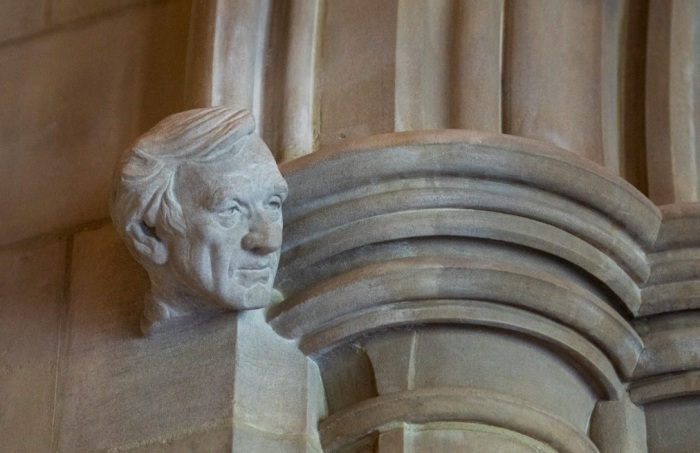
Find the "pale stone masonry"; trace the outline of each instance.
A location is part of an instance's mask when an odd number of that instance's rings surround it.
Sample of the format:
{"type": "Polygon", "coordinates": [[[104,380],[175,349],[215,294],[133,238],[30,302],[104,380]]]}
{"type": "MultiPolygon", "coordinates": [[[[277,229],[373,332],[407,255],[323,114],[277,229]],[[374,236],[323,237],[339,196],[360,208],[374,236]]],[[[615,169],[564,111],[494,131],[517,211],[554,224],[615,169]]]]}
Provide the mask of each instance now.
{"type": "Polygon", "coordinates": [[[107,217],[107,204],[112,170],[117,156],[135,137],[169,114],[181,110],[190,4],[188,0],[142,1],[60,1],[28,2],[24,0],[7,0],[0,7],[0,31],[9,30],[4,21],[14,24],[22,23],[21,15],[36,14],[43,18],[41,3],[50,16],[40,20],[42,27],[22,30],[17,36],[0,39],[0,138],[4,158],[0,170],[0,212],[7,213],[0,224],[0,243],[5,244],[107,217]]]}
{"type": "Polygon", "coordinates": [[[0,7],[0,384],[0,451],[21,452],[490,452],[693,453],[700,450],[700,220],[698,116],[700,2],[689,0],[487,0],[5,0],[0,7]],[[149,278],[128,253],[107,217],[107,197],[116,156],[138,135],[175,111],[219,105],[249,109],[257,120],[257,131],[272,151],[289,186],[282,251],[276,284],[286,299],[276,307],[214,317],[165,336],[142,337],[138,323],[149,278]]]}

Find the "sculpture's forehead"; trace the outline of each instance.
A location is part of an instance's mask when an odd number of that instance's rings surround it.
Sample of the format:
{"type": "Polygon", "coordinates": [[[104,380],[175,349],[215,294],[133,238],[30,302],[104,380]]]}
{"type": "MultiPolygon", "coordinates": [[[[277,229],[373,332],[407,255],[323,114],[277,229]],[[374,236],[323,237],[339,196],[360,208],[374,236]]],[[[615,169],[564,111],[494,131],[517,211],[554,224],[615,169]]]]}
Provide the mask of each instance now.
{"type": "Polygon", "coordinates": [[[254,139],[236,153],[229,156],[223,156],[213,161],[204,163],[190,163],[182,165],[178,172],[178,191],[180,196],[186,198],[193,196],[210,196],[215,194],[230,195],[248,195],[253,196],[258,193],[279,192],[286,192],[287,186],[278,169],[275,161],[270,152],[261,140],[257,138],[257,144],[254,139]]]}

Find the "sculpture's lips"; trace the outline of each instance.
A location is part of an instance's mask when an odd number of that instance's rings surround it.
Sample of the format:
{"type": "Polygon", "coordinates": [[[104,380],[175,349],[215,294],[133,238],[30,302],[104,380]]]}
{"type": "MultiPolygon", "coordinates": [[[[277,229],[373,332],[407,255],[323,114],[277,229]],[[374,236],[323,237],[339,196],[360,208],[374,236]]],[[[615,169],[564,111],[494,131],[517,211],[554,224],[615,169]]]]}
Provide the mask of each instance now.
{"type": "Polygon", "coordinates": [[[234,276],[238,283],[246,287],[252,286],[257,283],[267,283],[272,273],[269,265],[262,267],[255,267],[239,268],[234,271],[234,276]]]}
{"type": "Polygon", "coordinates": [[[243,267],[239,267],[238,270],[245,270],[243,271],[252,270],[258,270],[269,269],[270,266],[269,263],[263,263],[256,265],[252,265],[243,267]]]}

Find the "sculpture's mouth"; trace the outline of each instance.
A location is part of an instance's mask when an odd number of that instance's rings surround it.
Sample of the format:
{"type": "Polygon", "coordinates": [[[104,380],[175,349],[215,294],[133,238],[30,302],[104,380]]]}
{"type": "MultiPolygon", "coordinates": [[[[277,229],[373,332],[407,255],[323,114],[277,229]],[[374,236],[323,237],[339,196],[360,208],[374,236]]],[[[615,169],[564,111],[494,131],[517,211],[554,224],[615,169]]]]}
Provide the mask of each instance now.
{"type": "Polygon", "coordinates": [[[239,268],[234,271],[234,278],[237,283],[245,287],[249,287],[259,283],[267,284],[272,273],[269,265],[262,267],[255,267],[239,268]]]}
{"type": "Polygon", "coordinates": [[[258,270],[269,269],[270,265],[269,261],[265,261],[265,262],[256,263],[251,265],[240,267],[239,266],[238,270],[258,270]]]}

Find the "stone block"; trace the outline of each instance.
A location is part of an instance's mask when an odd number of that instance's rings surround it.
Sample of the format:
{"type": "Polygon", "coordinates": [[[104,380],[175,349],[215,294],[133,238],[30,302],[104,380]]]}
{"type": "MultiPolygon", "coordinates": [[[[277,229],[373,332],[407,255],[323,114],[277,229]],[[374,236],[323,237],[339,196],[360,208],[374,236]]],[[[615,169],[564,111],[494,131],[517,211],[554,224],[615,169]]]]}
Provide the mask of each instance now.
{"type": "MultiPolygon", "coordinates": [[[[263,310],[239,311],[236,347],[235,396],[233,408],[234,420],[270,432],[281,438],[305,436],[307,419],[309,359],[302,354],[294,341],[284,339],[277,335],[265,321],[263,310]]],[[[265,450],[243,449],[239,451],[267,451],[265,450]]]]}
{"type": "Polygon", "coordinates": [[[27,364],[16,369],[0,371],[0,445],[3,451],[18,453],[30,453],[50,450],[52,442],[52,420],[54,404],[54,387],[56,368],[55,362],[47,364],[27,364]]]}
{"type": "Polygon", "coordinates": [[[365,350],[358,343],[355,343],[336,348],[323,355],[321,360],[317,360],[325,389],[326,401],[329,413],[333,413],[363,401],[377,396],[377,387],[373,365],[365,350]]]}
{"type": "Polygon", "coordinates": [[[54,404],[54,385],[56,377],[56,359],[58,353],[64,281],[66,245],[64,240],[57,240],[46,244],[0,251],[0,440],[0,449],[7,451],[25,452],[48,451],[51,445],[52,420],[54,404]]]}
{"type": "Polygon", "coordinates": [[[139,326],[143,293],[148,287],[147,276],[128,253],[111,225],[100,229],[77,234],[74,242],[69,321],[65,366],[60,385],[59,451],[74,452],[126,448],[165,442],[230,421],[233,396],[233,373],[236,330],[235,316],[222,315],[176,331],[147,338],[140,335],[139,326]]]}
{"type": "Polygon", "coordinates": [[[232,449],[231,425],[227,423],[223,423],[210,428],[181,436],[174,439],[159,441],[140,446],[127,450],[130,453],[230,453],[232,449]]]}
{"type": "Polygon", "coordinates": [[[646,426],[643,408],[633,405],[626,396],[625,398],[619,401],[606,401],[602,400],[598,402],[591,418],[590,437],[596,444],[601,453],[647,453],[646,432],[646,426]]]}
{"type": "Polygon", "coordinates": [[[375,335],[372,340],[364,342],[365,350],[373,365],[373,370],[378,394],[386,394],[410,389],[413,385],[413,380],[415,373],[415,351],[418,335],[416,331],[403,330],[405,331],[394,331],[387,335],[375,335]]]}
{"type": "Polygon", "coordinates": [[[234,428],[233,437],[233,452],[265,452],[288,453],[322,453],[321,449],[308,442],[306,438],[302,436],[287,436],[260,430],[254,428],[249,426],[240,426],[234,428]]]}
{"type": "Polygon", "coordinates": [[[32,247],[14,248],[0,252],[0,324],[3,328],[0,332],[0,343],[2,347],[0,358],[0,369],[12,368],[25,363],[47,363],[55,360],[57,336],[59,329],[58,321],[60,314],[65,268],[65,240],[57,240],[46,244],[32,247]]]}
{"type": "Polygon", "coordinates": [[[19,37],[38,31],[44,25],[45,7],[46,2],[43,0],[9,0],[0,2],[0,42],[19,37]]]}
{"type": "Polygon", "coordinates": [[[107,216],[107,203],[112,171],[117,155],[144,127],[152,125],[152,121],[180,108],[184,69],[189,3],[180,0],[155,4],[148,8],[136,8],[96,21],[58,30],[18,44],[0,48],[0,140],[3,144],[3,164],[0,169],[0,212],[11,213],[0,224],[0,245],[107,216]]]}

